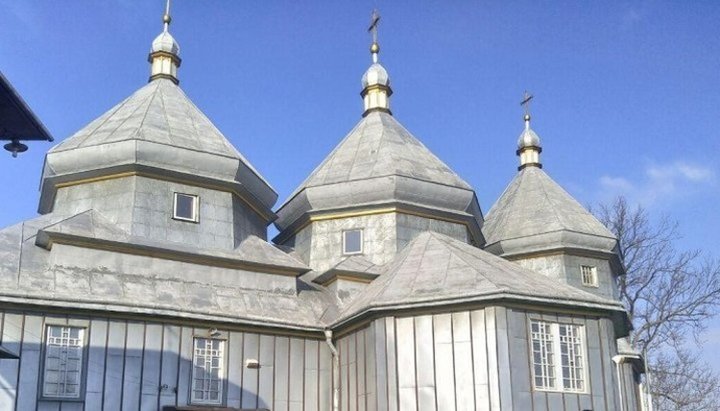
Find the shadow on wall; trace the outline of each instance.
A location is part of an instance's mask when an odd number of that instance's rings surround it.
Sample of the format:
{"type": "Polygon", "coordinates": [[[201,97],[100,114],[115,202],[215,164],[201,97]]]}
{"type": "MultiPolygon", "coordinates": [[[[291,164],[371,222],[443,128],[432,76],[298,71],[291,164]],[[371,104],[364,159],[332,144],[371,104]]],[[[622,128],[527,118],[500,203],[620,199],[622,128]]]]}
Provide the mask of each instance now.
{"type": "Polygon", "coordinates": [[[129,350],[124,347],[89,347],[84,350],[83,369],[78,398],[56,399],[45,394],[44,389],[47,364],[45,346],[36,343],[28,344],[27,340],[22,342],[22,350],[14,350],[19,343],[2,344],[12,352],[20,353],[20,359],[0,358],[0,411],[30,410],[59,411],[118,411],[122,410],[163,411],[251,411],[278,409],[286,409],[291,405],[285,395],[269,391],[269,397],[263,398],[261,393],[251,392],[230,381],[228,375],[256,388],[261,380],[260,374],[273,374],[273,366],[254,368],[246,368],[240,358],[226,359],[221,405],[190,405],[193,368],[192,359],[172,352],[156,350],[129,350]]]}

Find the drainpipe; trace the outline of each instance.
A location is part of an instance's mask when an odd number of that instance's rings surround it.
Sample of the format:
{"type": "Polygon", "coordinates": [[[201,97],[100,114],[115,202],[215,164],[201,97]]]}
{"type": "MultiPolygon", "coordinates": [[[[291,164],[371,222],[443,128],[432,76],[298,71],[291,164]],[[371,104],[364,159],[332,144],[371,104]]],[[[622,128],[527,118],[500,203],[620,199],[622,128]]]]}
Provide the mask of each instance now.
{"type": "Polygon", "coordinates": [[[621,365],[623,361],[624,357],[621,355],[617,355],[611,358],[616,363],[617,379],[618,391],[620,402],[620,409],[625,411],[625,406],[623,400],[623,396],[622,392],[623,390],[623,386],[621,376],[621,365]]]}
{"type": "Polygon", "coordinates": [[[333,345],[332,338],[332,330],[325,330],[326,342],[332,354],[333,360],[332,366],[333,386],[333,411],[339,411],[340,378],[340,362],[338,353],[337,348],[333,345]]]}

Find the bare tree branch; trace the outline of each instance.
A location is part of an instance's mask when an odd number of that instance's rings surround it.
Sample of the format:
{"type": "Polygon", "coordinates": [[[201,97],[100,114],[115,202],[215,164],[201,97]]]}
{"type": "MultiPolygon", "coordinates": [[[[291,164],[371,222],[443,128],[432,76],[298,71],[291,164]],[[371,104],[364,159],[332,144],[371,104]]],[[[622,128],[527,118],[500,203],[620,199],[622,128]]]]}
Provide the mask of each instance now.
{"type": "Polygon", "coordinates": [[[678,251],[674,244],[679,237],[678,224],[665,216],[653,222],[642,207],[631,207],[622,196],[611,203],[601,205],[593,212],[618,238],[619,248],[627,273],[618,279],[619,294],[636,328],[631,332],[631,341],[635,347],[648,354],[649,367],[654,379],[652,393],[659,409],[695,410],[720,409],[720,379],[688,351],[687,336],[693,336],[693,342],[697,345],[708,321],[717,314],[720,303],[720,260],[706,259],[700,250],[678,251]]]}

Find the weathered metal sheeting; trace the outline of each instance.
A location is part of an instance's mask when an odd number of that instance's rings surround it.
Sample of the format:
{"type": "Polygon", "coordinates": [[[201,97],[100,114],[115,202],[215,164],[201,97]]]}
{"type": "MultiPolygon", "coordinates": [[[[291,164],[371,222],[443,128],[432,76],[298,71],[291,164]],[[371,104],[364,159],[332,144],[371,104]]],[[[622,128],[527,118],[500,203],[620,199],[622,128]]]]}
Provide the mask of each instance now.
{"type": "Polygon", "coordinates": [[[526,167],[519,172],[487,214],[483,230],[488,250],[500,255],[508,255],[554,248],[571,247],[611,252],[616,244],[616,239],[611,232],[541,169],[537,167],[526,167]]]}
{"type": "Polygon", "coordinates": [[[460,302],[475,301],[500,297],[555,304],[601,308],[607,310],[622,311],[622,305],[617,301],[596,296],[524,268],[465,243],[444,235],[432,232],[425,232],[412,241],[394,261],[386,267],[382,275],[345,307],[335,325],[370,310],[375,311],[426,305],[444,305],[460,302]]]}
{"type": "MultiPolygon", "coordinates": [[[[341,375],[341,410],[384,410],[493,410],[568,411],[582,409],[617,410],[617,380],[607,369],[614,370],[613,349],[602,344],[613,337],[613,331],[600,325],[609,321],[595,317],[549,315],[497,306],[470,311],[377,319],[364,328],[345,335],[337,341],[340,353],[341,375]],[[532,318],[584,325],[587,368],[585,377],[588,385],[586,392],[579,393],[544,391],[532,389],[529,331],[528,321],[532,318]]],[[[627,401],[635,401],[634,394],[627,401]]]]}
{"type": "MultiPolygon", "coordinates": [[[[56,242],[47,250],[52,234],[44,239],[36,233],[46,229],[48,234],[55,229],[54,235],[81,235],[91,242],[100,242],[97,237],[112,239],[123,234],[89,212],[76,219],[63,220],[62,216],[46,215],[0,231],[0,293],[4,301],[16,303],[80,309],[99,310],[138,314],[172,316],[178,318],[250,324],[258,326],[318,331],[324,328],[318,319],[333,303],[324,290],[296,279],[291,266],[286,274],[274,273],[285,261],[298,269],[299,262],[259,239],[248,243],[249,247],[229,256],[213,249],[204,255],[197,250],[189,250],[201,257],[197,262],[185,259],[160,258],[157,251],[176,252],[170,244],[157,244],[156,250],[143,240],[135,244],[149,252],[136,254],[127,250],[111,251],[102,247],[86,248],[80,244],[56,242]],[[266,257],[266,268],[212,266],[206,261],[220,257],[218,253],[241,261],[246,257],[257,262],[266,257]],[[38,241],[47,247],[36,246],[38,241]]],[[[124,243],[128,247],[135,242],[127,237],[124,243]]]]}
{"type": "MultiPolygon", "coordinates": [[[[0,334],[4,346],[21,353],[21,360],[0,360],[0,411],[59,409],[105,411],[156,411],[166,406],[188,406],[192,371],[192,345],[194,336],[207,337],[208,330],[184,325],[94,317],[75,318],[48,314],[2,312],[0,316],[0,334]],[[86,351],[85,385],[80,402],[54,401],[41,399],[38,394],[45,327],[49,324],[66,324],[86,328],[89,345],[86,351]]],[[[229,407],[254,409],[261,408],[276,410],[330,410],[332,402],[331,387],[320,378],[330,378],[330,356],[328,347],[321,341],[301,338],[218,330],[227,342],[225,364],[226,375],[224,404],[229,407]],[[245,359],[258,359],[261,367],[254,369],[245,367],[245,359]]]]}
{"type": "Polygon", "coordinates": [[[277,199],[277,195],[269,184],[232,145],[176,84],[167,79],[157,79],[144,86],[125,100],[49,151],[44,168],[40,211],[44,213],[52,210],[51,200],[55,192],[54,180],[95,177],[121,170],[134,171],[151,169],[158,173],[178,173],[196,178],[203,177],[224,184],[237,184],[265,209],[269,210],[277,199]]]}
{"type": "Polygon", "coordinates": [[[472,187],[458,176],[390,115],[379,111],[374,111],[365,116],[334,150],[295,191],[277,212],[279,217],[275,223],[281,232],[307,213],[388,203],[404,203],[458,213],[475,218],[478,227],[482,225],[482,216],[472,187]]]}

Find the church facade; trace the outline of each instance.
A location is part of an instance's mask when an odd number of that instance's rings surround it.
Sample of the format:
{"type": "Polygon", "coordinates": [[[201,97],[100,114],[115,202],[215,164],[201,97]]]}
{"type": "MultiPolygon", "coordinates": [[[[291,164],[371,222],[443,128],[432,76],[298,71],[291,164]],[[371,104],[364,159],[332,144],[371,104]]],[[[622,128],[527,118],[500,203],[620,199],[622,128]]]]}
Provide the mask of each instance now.
{"type": "Polygon", "coordinates": [[[10,358],[0,359],[0,410],[210,410],[227,409],[318,410],[643,410],[641,357],[624,340],[632,327],[617,293],[616,278],[624,274],[615,236],[546,174],[540,161],[541,145],[528,116],[518,142],[519,172],[485,217],[472,187],[441,161],[395,119],[390,110],[390,76],[378,60],[379,48],[376,38],[371,47],[373,62],[362,78],[364,113],[352,130],[283,204],[274,209],[278,194],[178,87],[179,47],[169,31],[170,17],[166,12],[163,32],[152,42],[150,82],[48,152],[44,166],[39,208],[40,216],[0,230],[0,344],[10,358]],[[274,222],[280,234],[269,242],[266,228],[274,222]]]}

